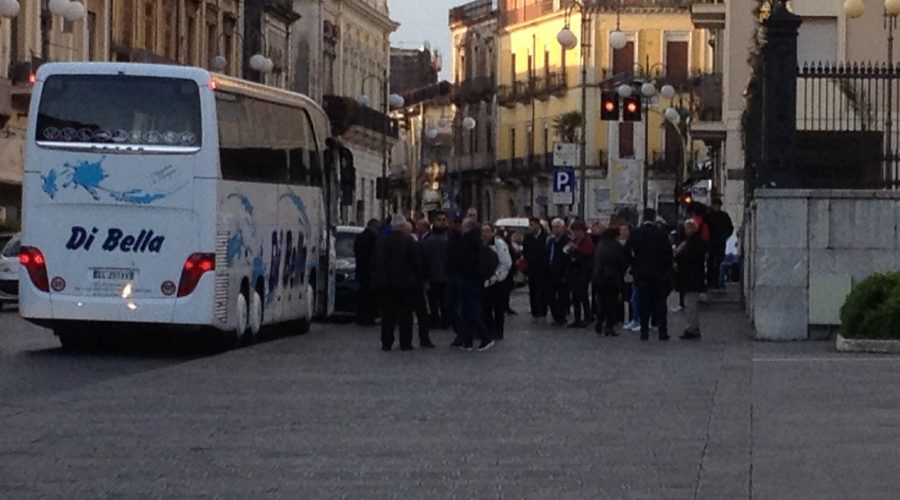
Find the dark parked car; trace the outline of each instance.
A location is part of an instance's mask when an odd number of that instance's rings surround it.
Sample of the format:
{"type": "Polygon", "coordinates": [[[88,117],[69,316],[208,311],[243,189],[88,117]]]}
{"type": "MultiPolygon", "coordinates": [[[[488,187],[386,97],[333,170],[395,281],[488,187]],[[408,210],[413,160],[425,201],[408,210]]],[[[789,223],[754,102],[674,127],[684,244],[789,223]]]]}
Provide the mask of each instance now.
{"type": "Polygon", "coordinates": [[[363,231],[364,227],[350,226],[337,226],[335,238],[336,268],[336,282],[335,313],[355,314],[356,308],[356,299],[359,288],[355,273],[356,267],[354,252],[354,243],[357,236],[363,231]]]}

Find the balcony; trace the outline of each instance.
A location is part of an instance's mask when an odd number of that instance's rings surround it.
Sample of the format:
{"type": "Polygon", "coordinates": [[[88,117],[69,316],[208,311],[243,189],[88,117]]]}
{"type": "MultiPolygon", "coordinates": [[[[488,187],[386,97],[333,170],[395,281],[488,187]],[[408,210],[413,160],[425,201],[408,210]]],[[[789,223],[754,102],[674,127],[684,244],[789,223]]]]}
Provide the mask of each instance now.
{"type": "Polygon", "coordinates": [[[725,0],[694,0],[691,5],[691,16],[693,24],[697,29],[720,30],[724,30],[726,22],[726,9],[725,0]]]}
{"type": "Polygon", "coordinates": [[[533,3],[527,4],[517,8],[509,9],[505,11],[501,11],[500,25],[505,26],[512,25],[532,20],[547,14],[554,13],[554,0],[540,0],[533,3]]]}
{"type": "Polygon", "coordinates": [[[496,82],[493,76],[488,76],[484,77],[478,77],[466,79],[457,86],[453,101],[457,104],[473,104],[481,101],[490,102],[496,92],[496,82]]]}
{"type": "Polygon", "coordinates": [[[516,86],[512,85],[500,85],[497,89],[497,94],[498,104],[504,107],[511,108],[515,107],[518,99],[516,93],[516,86]]]}
{"type": "Polygon", "coordinates": [[[722,74],[716,73],[707,73],[695,76],[691,80],[691,89],[694,96],[695,104],[694,114],[695,118],[691,126],[693,135],[699,140],[722,137],[725,130],[723,119],[723,81],[722,74]]]}
{"type": "Polygon", "coordinates": [[[380,137],[381,133],[392,139],[399,139],[399,128],[397,122],[391,119],[387,115],[369,107],[359,105],[355,99],[342,96],[326,95],[324,98],[325,110],[331,122],[333,134],[339,136],[344,134],[354,127],[376,134],[380,137]]]}
{"type": "Polygon", "coordinates": [[[564,73],[550,72],[546,72],[543,76],[534,78],[534,88],[533,93],[536,98],[543,101],[548,100],[550,96],[563,97],[567,90],[567,83],[564,73]]]}
{"type": "Polygon", "coordinates": [[[492,0],[476,0],[468,3],[451,9],[449,13],[449,24],[452,25],[459,23],[463,23],[470,22],[489,15],[493,12],[493,4],[492,0]]]}

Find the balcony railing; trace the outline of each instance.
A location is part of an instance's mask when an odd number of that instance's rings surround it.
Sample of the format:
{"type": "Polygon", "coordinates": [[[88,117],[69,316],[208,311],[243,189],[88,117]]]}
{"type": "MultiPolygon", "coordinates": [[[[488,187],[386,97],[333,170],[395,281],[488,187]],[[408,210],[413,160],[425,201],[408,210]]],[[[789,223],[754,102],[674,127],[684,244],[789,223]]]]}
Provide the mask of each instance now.
{"type": "Polygon", "coordinates": [[[502,85],[497,88],[497,94],[498,104],[504,107],[515,107],[518,100],[516,93],[517,89],[515,85],[502,85]]]}
{"type": "Polygon", "coordinates": [[[465,103],[469,104],[481,101],[490,101],[496,92],[496,82],[494,77],[490,76],[478,77],[466,79],[458,85],[455,95],[455,103],[460,104],[465,103]]]}
{"type": "Polygon", "coordinates": [[[325,111],[329,118],[335,135],[341,135],[354,126],[363,128],[379,134],[383,134],[395,139],[399,137],[399,128],[397,122],[385,114],[366,106],[359,105],[355,99],[342,96],[324,95],[325,111]]]}
{"type": "Polygon", "coordinates": [[[707,122],[722,121],[723,93],[723,81],[722,74],[718,73],[708,73],[695,76],[691,81],[691,87],[697,103],[695,111],[698,121],[707,122]]]}
{"type": "Polygon", "coordinates": [[[451,9],[449,13],[449,24],[460,23],[477,19],[491,14],[493,7],[493,0],[476,0],[451,9]]]}

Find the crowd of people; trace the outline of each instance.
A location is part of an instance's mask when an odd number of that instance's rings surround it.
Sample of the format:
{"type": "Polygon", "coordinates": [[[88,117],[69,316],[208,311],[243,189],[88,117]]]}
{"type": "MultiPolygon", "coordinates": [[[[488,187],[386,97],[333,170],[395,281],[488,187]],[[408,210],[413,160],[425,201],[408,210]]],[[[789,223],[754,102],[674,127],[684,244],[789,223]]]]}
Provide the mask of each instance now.
{"type": "Polygon", "coordinates": [[[377,313],[381,318],[381,344],[384,351],[391,351],[395,342],[394,332],[399,331],[399,348],[404,351],[413,350],[414,317],[418,324],[419,344],[421,348],[435,348],[430,336],[430,330],[451,328],[456,334],[452,347],[468,350],[484,351],[491,348],[496,340],[503,339],[506,315],[512,313],[510,299],[515,271],[514,263],[519,260],[518,245],[511,240],[513,235],[488,223],[479,223],[477,211],[471,209],[464,215],[460,213],[433,212],[430,220],[423,218],[412,223],[401,215],[395,215],[383,225],[373,218],[355,241],[356,276],[361,288],[357,304],[357,324],[374,326],[377,313]]]}
{"type": "Polygon", "coordinates": [[[639,331],[641,340],[649,340],[650,328],[656,328],[660,340],[669,340],[667,297],[677,291],[686,326],[680,339],[701,339],[698,306],[700,295],[710,289],[722,288],[730,268],[739,263],[735,232],[730,218],[722,209],[722,200],[714,199],[710,208],[697,202],[688,207],[689,217],[673,230],[652,210],[646,210],[637,228],[628,221],[595,222],[589,229],[585,222],[554,219],[548,223],[532,217],[525,235],[479,221],[477,211],[471,208],[465,214],[438,212],[411,222],[399,214],[382,224],[373,218],[354,243],[360,291],[357,308],[357,323],[372,326],[380,313],[382,350],[393,349],[395,330],[399,330],[399,348],[405,351],[413,349],[414,316],[417,321],[420,348],[435,348],[429,334],[432,329],[452,329],[456,335],[452,348],[485,351],[504,337],[506,315],[515,314],[509,303],[517,271],[527,276],[531,315],[537,323],[549,318],[556,327],[585,328],[593,325],[597,335],[618,336],[620,331],[639,331]]]}

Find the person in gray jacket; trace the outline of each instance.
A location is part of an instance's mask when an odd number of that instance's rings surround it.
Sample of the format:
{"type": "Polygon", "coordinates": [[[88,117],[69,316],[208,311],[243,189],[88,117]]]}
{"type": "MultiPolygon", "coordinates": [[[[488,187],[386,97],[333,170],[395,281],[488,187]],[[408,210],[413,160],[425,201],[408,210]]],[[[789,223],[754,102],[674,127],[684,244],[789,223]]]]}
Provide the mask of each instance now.
{"type": "Polygon", "coordinates": [[[441,329],[449,328],[451,319],[445,301],[445,293],[448,281],[446,270],[448,247],[448,215],[444,212],[438,211],[433,216],[432,229],[420,238],[420,242],[427,279],[427,296],[431,327],[441,329]]]}
{"type": "Polygon", "coordinates": [[[504,338],[505,316],[508,304],[506,300],[507,290],[505,280],[508,275],[512,265],[511,255],[507,244],[501,237],[497,235],[494,227],[489,223],[483,223],[482,228],[482,237],[485,244],[497,255],[498,264],[492,276],[487,279],[484,284],[485,289],[482,299],[482,315],[485,326],[491,333],[493,338],[500,339],[504,338]]]}

